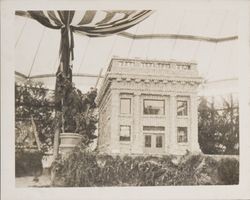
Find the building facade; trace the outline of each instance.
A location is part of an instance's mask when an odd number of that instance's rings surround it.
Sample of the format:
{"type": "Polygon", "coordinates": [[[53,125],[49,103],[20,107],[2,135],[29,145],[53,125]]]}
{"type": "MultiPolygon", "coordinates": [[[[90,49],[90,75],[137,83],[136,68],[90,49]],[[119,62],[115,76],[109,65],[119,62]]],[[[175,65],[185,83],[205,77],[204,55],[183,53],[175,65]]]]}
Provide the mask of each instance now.
{"type": "Polygon", "coordinates": [[[185,154],[187,150],[191,152],[200,152],[198,141],[197,89],[202,80],[198,74],[196,63],[191,63],[171,61],[163,61],[113,58],[110,63],[109,67],[103,81],[97,97],[97,102],[99,109],[98,140],[98,148],[100,152],[110,154],[133,154],[137,155],[146,154],[158,155],[167,154],[173,154],[180,155],[185,154]]]}

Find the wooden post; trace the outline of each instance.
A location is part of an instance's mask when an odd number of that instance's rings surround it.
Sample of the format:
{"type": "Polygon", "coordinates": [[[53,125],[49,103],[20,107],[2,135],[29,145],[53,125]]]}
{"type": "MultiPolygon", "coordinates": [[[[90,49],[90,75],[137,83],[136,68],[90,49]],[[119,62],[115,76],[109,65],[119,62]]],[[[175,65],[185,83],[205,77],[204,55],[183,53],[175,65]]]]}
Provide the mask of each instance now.
{"type": "Polygon", "coordinates": [[[33,130],[36,142],[37,146],[39,151],[41,151],[41,145],[37,131],[35,122],[33,116],[31,116],[31,120],[33,128],[33,130]]]}
{"type": "Polygon", "coordinates": [[[96,89],[102,74],[103,68],[101,68],[99,72],[99,74],[95,85],[95,89],[96,89]]]}
{"type": "MultiPolygon", "coordinates": [[[[60,112],[58,111],[56,111],[55,118],[55,120],[57,120],[55,123],[55,133],[54,137],[53,152],[53,162],[55,161],[58,156],[59,152],[59,148],[60,132],[60,125],[59,120],[61,119],[60,112]]],[[[51,173],[51,178],[50,176],[51,182],[51,186],[54,186],[55,182],[56,171],[55,170],[52,164],[51,173]]]]}
{"type": "Polygon", "coordinates": [[[53,153],[53,161],[56,161],[54,160],[58,157],[59,151],[59,147],[60,131],[60,125],[59,121],[60,117],[60,112],[58,111],[56,111],[55,118],[57,120],[55,124],[55,133],[54,138],[53,153]]]}
{"type": "Polygon", "coordinates": [[[211,111],[212,125],[213,129],[215,126],[215,109],[214,104],[215,100],[214,102],[214,96],[212,96],[212,101],[211,106],[212,110],[211,111]]]}
{"type": "Polygon", "coordinates": [[[233,97],[231,93],[230,95],[230,121],[231,133],[233,136],[234,132],[234,106],[233,97]]]}

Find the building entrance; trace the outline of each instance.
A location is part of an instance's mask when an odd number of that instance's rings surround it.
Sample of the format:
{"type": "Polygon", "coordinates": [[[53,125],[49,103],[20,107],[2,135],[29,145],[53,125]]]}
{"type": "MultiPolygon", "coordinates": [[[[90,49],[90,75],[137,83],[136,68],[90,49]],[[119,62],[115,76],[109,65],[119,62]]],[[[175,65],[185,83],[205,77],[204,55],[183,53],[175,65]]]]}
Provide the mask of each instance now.
{"type": "Polygon", "coordinates": [[[144,145],[145,153],[154,154],[164,153],[164,134],[156,133],[144,133],[144,145]]]}

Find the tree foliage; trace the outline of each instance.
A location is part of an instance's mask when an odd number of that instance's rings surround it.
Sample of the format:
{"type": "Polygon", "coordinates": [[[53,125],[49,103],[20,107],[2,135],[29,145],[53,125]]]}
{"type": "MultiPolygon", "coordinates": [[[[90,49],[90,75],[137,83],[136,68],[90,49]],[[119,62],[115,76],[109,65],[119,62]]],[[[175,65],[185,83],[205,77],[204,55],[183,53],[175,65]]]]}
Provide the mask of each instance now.
{"type": "Polygon", "coordinates": [[[81,134],[84,138],[84,143],[87,144],[91,143],[97,136],[93,133],[95,133],[97,120],[96,106],[95,99],[97,94],[97,90],[93,88],[89,89],[91,90],[85,94],[78,89],[74,87],[73,83],[65,82],[64,89],[67,95],[64,97],[62,105],[62,132],[71,132],[81,134]]]}
{"type": "Polygon", "coordinates": [[[16,138],[24,136],[23,141],[24,142],[26,136],[24,134],[32,134],[33,129],[31,127],[31,118],[33,117],[35,123],[39,138],[42,143],[50,143],[53,136],[53,118],[54,114],[53,109],[53,93],[49,90],[40,82],[27,81],[26,83],[22,84],[15,84],[15,114],[16,138]]]}
{"type": "Polygon", "coordinates": [[[230,96],[229,100],[225,99],[222,100],[222,106],[219,108],[215,108],[214,102],[209,102],[207,98],[201,97],[199,106],[198,111],[198,120],[199,122],[198,126],[199,138],[199,142],[202,152],[208,154],[239,154],[239,116],[237,102],[234,102],[230,96]]]}

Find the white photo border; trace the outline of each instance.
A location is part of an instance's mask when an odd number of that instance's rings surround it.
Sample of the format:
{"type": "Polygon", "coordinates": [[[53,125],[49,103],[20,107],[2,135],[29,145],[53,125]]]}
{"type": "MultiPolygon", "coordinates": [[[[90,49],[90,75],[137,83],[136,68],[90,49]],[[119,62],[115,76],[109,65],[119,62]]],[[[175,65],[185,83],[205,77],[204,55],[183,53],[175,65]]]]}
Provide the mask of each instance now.
{"type": "Polygon", "coordinates": [[[3,0],[1,3],[1,189],[2,187],[1,195],[3,200],[26,199],[41,199],[45,200],[56,199],[64,200],[75,199],[243,199],[250,198],[250,158],[249,160],[250,147],[249,143],[250,139],[250,107],[249,103],[250,89],[250,78],[249,49],[250,43],[249,24],[249,15],[250,9],[248,1],[175,1],[141,0],[127,0],[122,2],[94,0],[93,1],[67,0],[62,1],[58,0],[51,1],[33,0],[3,0]],[[14,24],[15,10],[42,10],[55,9],[60,10],[111,9],[164,9],[164,7],[173,8],[183,8],[206,9],[210,8],[219,9],[239,9],[240,11],[238,52],[239,56],[238,67],[240,67],[239,93],[240,117],[240,181],[239,185],[225,186],[177,186],[145,187],[110,187],[86,188],[15,188],[15,153],[14,140],[15,136],[14,129],[14,84],[15,80],[14,71],[14,52],[15,30],[14,24]]]}

